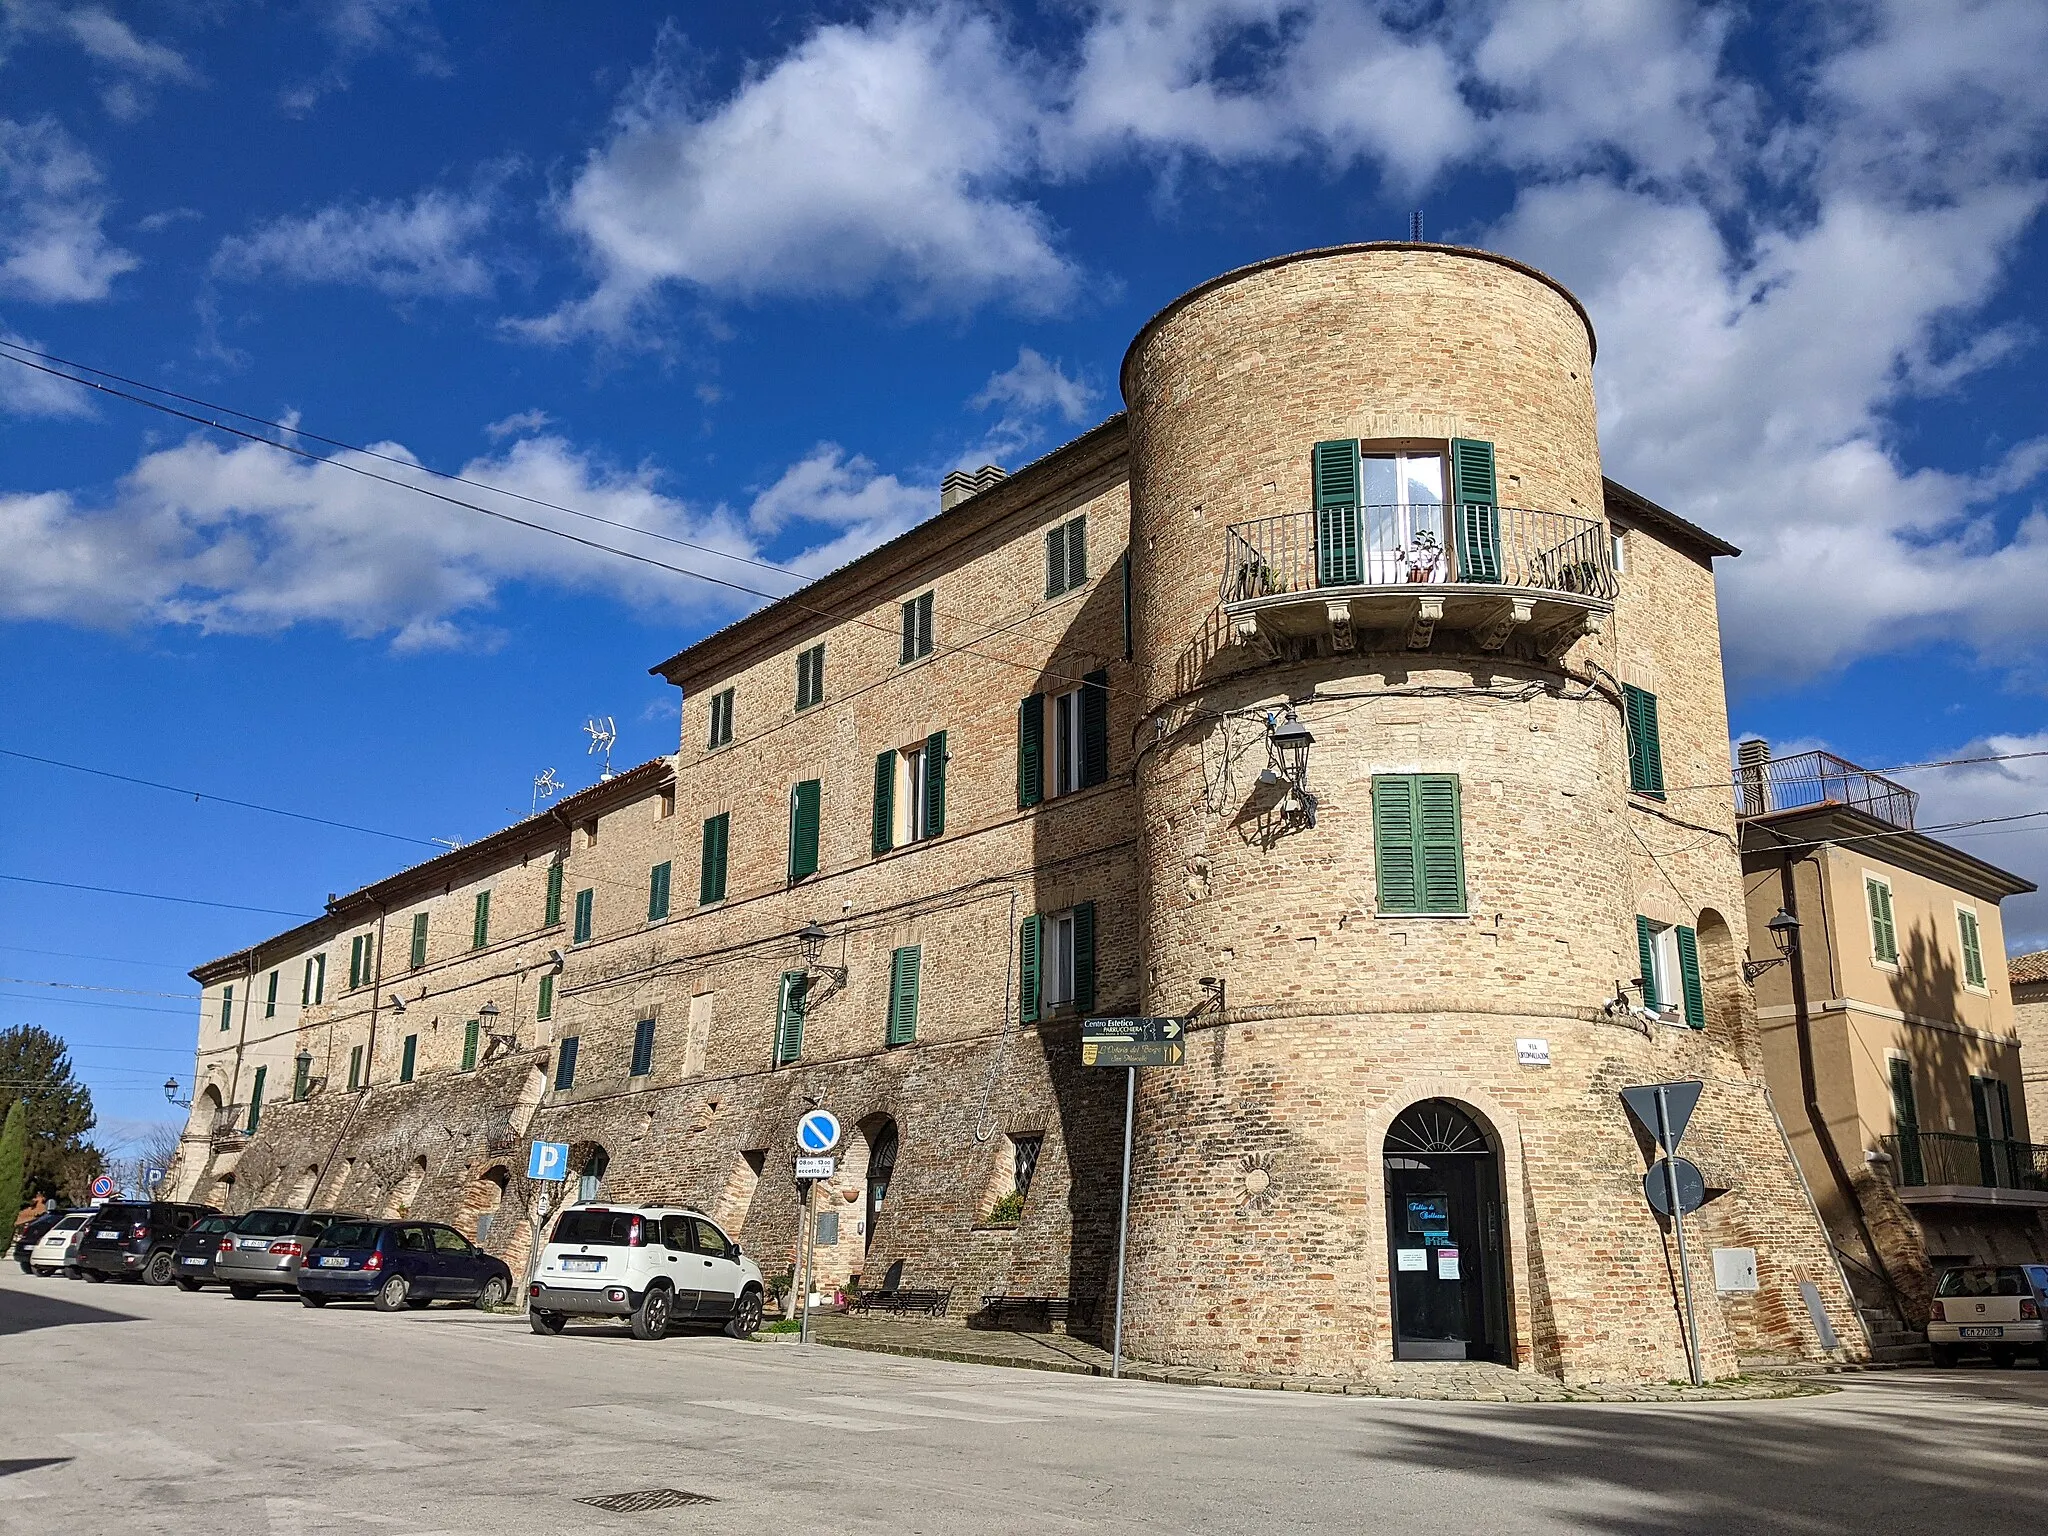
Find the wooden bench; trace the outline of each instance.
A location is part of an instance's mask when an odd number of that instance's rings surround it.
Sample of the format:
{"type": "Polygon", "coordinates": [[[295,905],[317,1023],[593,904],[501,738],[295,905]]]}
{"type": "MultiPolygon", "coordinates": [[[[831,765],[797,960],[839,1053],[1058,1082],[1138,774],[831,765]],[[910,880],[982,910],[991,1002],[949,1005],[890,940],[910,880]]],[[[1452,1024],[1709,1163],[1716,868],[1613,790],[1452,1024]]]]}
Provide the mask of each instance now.
{"type": "Polygon", "coordinates": [[[898,1288],[873,1292],[861,1291],[850,1301],[848,1309],[850,1313],[866,1313],[878,1311],[894,1314],[918,1314],[934,1317],[944,1317],[950,1303],[952,1290],[898,1288]]]}
{"type": "Polygon", "coordinates": [[[986,1327],[1005,1327],[1017,1322],[1037,1323],[1048,1329],[1054,1324],[1067,1322],[1078,1317],[1085,1320],[1086,1307],[1076,1309],[1068,1296],[1060,1296],[1006,1293],[988,1293],[981,1296],[981,1319],[986,1327]]]}

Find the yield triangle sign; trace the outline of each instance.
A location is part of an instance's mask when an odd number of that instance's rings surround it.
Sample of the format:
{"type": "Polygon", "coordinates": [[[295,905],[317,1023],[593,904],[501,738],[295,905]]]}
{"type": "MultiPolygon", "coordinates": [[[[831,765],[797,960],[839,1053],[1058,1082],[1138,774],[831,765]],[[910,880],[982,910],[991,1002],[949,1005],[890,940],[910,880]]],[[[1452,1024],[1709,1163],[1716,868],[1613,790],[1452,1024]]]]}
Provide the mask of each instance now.
{"type": "Polygon", "coordinates": [[[1666,1153],[1675,1153],[1700,1098],[1703,1087],[1701,1080],[1685,1080],[1670,1083],[1626,1088],[1619,1093],[1628,1110],[1654,1140],[1659,1141],[1666,1153]],[[1660,1137],[1657,1099],[1661,1091],[1665,1100],[1665,1114],[1668,1125],[1668,1142],[1660,1137]]]}

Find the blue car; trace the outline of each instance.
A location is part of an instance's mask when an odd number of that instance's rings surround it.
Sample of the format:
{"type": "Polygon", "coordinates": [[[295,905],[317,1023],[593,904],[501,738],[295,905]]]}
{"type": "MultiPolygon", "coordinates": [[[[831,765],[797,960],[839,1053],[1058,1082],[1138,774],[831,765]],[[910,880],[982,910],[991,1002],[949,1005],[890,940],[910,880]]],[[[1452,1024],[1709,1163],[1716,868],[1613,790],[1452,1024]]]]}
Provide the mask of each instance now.
{"type": "Polygon", "coordinates": [[[370,1301],[378,1310],[422,1309],[437,1301],[462,1301],[481,1307],[501,1306],[511,1294],[512,1278],[505,1262],[482,1251],[453,1228],[442,1224],[397,1220],[339,1220],[325,1229],[307,1252],[295,1279],[304,1306],[320,1307],[333,1300],[370,1301]]]}

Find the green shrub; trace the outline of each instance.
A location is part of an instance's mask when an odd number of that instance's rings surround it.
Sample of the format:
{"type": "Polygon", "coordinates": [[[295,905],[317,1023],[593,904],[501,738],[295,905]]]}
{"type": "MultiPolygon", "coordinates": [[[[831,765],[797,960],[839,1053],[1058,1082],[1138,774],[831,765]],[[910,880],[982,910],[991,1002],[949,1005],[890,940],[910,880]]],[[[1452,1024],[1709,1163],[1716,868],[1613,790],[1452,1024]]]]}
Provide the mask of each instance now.
{"type": "Polygon", "coordinates": [[[998,1227],[1015,1227],[1020,1223],[1024,1208],[1025,1198],[1024,1193],[1013,1191],[997,1200],[991,1207],[986,1220],[986,1225],[998,1227]]]}

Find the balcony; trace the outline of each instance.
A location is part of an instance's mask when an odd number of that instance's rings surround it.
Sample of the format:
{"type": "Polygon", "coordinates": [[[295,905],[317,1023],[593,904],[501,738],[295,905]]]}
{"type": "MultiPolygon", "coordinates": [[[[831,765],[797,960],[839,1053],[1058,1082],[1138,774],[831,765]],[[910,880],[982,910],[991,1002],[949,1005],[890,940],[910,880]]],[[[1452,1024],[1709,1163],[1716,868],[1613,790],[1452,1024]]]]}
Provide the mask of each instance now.
{"type": "Polygon", "coordinates": [[[209,1136],[210,1145],[215,1152],[235,1151],[246,1145],[251,1138],[246,1119],[247,1106],[231,1105],[217,1111],[209,1136]]]}
{"type": "Polygon", "coordinates": [[[1892,1182],[1901,1200],[1909,1204],[1955,1204],[2048,1207],[2048,1147],[2012,1140],[1951,1133],[1923,1132],[1882,1137],[1892,1182]]]}
{"type": "Polygon", "coordinates": [[[1855,809],[1903,830],[1913,830],[1918,795],[1906,787],[1830,753],[1816,750],[1784,758],[1742,761],[1734,776],[1738,817],[1745,819],[1789,810],[1833,806],[1855,809]]]}
{"type": "Polygon", "coordinates": [[[1469,633],[1480,650],[1501,651],[1518,634],[1532,638],[1539,653],[1553,660],[1581,635],[1597,630],[1618,592],[1608,531],[1599,520],[1523,508],[1368,505],[1292,513],[1229,526],[1220,598],[1239,643],[1327,634],[1335,651],[1354,650],[1359,630],[1391,630],[1408,649],[1426,649],[1438,628],[1469,633]]]}

